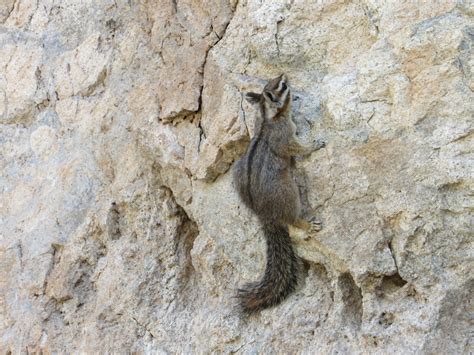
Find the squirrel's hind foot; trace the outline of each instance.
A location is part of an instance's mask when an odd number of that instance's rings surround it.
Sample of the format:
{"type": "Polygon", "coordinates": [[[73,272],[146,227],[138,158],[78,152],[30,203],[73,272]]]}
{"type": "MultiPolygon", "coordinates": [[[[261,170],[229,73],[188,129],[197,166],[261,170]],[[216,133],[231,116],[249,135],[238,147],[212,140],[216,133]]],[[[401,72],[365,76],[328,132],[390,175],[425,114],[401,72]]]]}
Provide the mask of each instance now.
{"type": "Polygon", "coordinates": [[[305,240],[309,240],[314,234],[322,230],[323,228],[322,222],[318,219],[316,217],[312,217],[308,222],[309,223],[308,234],[305,240]]]}
{"type": "Polygon", "coordinates": [[[309,233],[315,233],[321,231],[323,227],[322,225],[322,221],[321,221],[315,217],[314,216],[311,220],[310,218],[309,225],[310,223],[309,233]]]}

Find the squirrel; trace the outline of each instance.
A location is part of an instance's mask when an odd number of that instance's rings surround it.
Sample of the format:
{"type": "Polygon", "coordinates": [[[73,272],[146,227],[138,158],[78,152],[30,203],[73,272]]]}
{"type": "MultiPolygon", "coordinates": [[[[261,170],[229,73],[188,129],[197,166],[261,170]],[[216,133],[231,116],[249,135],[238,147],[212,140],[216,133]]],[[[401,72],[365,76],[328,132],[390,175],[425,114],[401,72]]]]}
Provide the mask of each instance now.
{"type": "Polygon", "coordinates": [[[247,284],[236,293],[243,313],[253,313],[278,304],[294,291],[297,284],[300,268],[300,261],[293,248],[288,229],[288,224],[312,233],[322,229],[322,224],[314,218],[310,219],[301,219],[301,205],[298,187],[292,174],[295,155],[308,154],[325,146],[324,141],[319,140],[308,146],[299,143],[296,135],[296,127],[291,117],[291,94],[286,75],[282,75],[269,81],[260,94],[251,92],[245,94],[247,101],[257,106],[260,112],[260,122],[244,156],[236,163],[233,172],[233,178],[239,195],[244,204],[256,214],[263,228],[266,241],[266,265],[264,274],[260,281],[247,284]]]}

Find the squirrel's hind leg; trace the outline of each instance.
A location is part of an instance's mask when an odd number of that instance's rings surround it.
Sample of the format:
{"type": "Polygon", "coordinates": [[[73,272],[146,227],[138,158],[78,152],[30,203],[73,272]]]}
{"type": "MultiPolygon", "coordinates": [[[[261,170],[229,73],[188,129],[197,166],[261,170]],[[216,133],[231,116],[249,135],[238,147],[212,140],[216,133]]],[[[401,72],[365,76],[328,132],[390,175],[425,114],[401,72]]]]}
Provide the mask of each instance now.
{"type": "Polygon", "coordinates": [[[312,218],[306,219],[299,218],[294,222],[292,224],[293,226],[300,229],[307,231],[310,235],[314,233],[319,232],[322,228],[322,222],[315,217],[310,217],[312,218]]]}

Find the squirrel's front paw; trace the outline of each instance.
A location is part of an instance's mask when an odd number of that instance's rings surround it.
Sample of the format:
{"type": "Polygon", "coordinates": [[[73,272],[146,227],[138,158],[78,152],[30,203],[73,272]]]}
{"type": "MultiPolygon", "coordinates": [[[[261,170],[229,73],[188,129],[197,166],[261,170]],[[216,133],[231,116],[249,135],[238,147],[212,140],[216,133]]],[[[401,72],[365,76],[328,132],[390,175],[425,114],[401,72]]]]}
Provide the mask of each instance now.
{"type": "Polygon", "coordinates": [[[323,139],[318,139],[314,141],[313,142],[313,146],[314,150],[318,150],[325,147],[326,145],[326,141],[323,139]]]}

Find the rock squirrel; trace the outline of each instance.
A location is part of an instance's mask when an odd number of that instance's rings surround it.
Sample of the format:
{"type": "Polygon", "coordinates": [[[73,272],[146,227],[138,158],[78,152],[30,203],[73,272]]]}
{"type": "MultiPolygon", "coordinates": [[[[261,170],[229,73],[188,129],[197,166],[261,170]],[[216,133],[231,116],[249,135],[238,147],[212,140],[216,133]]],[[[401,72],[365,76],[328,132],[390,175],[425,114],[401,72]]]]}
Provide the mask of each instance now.
{"type": "Polygon", "coordinates": [[[325,146],[324,141],[316,141],[308,147],[299,143],[295,135],[296,127],[291,118],[291,94],[286,75],[282,75],[268,82],[261,94],[251,92],[246,94],[246,100],[258,106],[260,114],[260,122],[245,154],[236,164],[233,171],[234,179],[240,198],[258,217],[263,227],[267,245],[265,273],[259,282],[250,283],[238,290],[238,297],[243,311],[247,313],[255,312],[278,304],[295,289],[298,279],[300,262],[292,246],[288,230],[288,224],[312,233],[321,229],[321,223],[313,219],[305,220],[300,217],[300,200],[299,191],[292,174],[294,163],[294,156],[300,154],[308,154],[325,146]]]}

